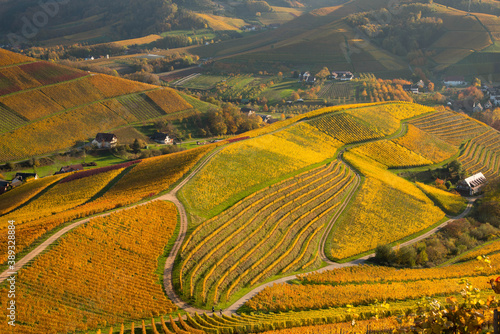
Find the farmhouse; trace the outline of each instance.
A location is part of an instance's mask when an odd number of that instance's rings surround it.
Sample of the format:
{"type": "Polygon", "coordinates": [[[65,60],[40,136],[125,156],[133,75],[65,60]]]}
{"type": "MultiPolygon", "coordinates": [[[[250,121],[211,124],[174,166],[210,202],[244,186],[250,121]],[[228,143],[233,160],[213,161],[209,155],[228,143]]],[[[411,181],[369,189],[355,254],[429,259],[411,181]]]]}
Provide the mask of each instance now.
{"type": "Polygon", "coordinates": [[[10,184],[9,182],[4,180],[0,179],[0,194],[1,194],[7,191],[10,184]]]}
{"type": "Polygon", "coordinates": [[[448,86],[452,86],[465,85],[465,80],[463,76],[447,76],[449,77],[445,77],[443,81],[444,85],[448,86]]]}
{"type": "Polygon", "coordinates": [[[270,118],[271,120],[271,115],[261,114],[255,114],[260,117],[261,117],[262,121],[265,123],[267,123],[270,118]]]}
{"type": "Polygon", "coordinates": [[[16,173],[15,177],[12,179],[11,184],[12,187],[16,187],[20,185],[25,181],[29,180],[30,179],[38,179],[38,175],[35,173],[16,173]]]}
{"type": "Polygon", "coordinates": [[[410,92],[416,94],[420,93],[419,92],[418,89],[419,87],[415,85],[403,85],[402,87],[404,91],[410,92]]]}
{"type": "Polygon", "coordinates": [[[465,195],[473,195],[478,193],[482,187],[486,182],[486,179],[482,173],[478,173],[463,180],[460,180],[457,185],[456,189],[461,193],[465,195]]]}
{"type": "Polygon", "coordinates": [[[473,112],[482,112],[483,110],[483,108],[480,102],[476,103],[474,103],[473,110],[473,112]]]}
{"type": "Polygon", "coordinates": [[[72,165],[61,167],[61,169],[57,172],[54,174],[60,174],[72,172],[77,171],[83,171],[84,169],[82,164],[75,164],[77,165],[72,165]]]}
{"type": "Polygon", "coordinates": [[[240,109],[240,111],[241,113],[247,115],[245,116],[250,116],[255,114],[255,110],[251,109],[253,108],[246,107],[244,107],[240,109]]]}
{"type": "Polygon", "coordinates": [[[331,73],[327,78],[327,79],[332,80],[349,81],[353,79],[354,77],[354,75],[349,71],[331,71],[331,73]]]}
{"type": "Polygon", "coordinates": [[[173,144],[173,138],[170,138],[168,134],[164,133],[156,133],[149,137],[152,139],[152,140],[158,143],[162,144],[166,144],[170,145],[173,144]]]}
{"type": "Polygon", "coordinates": [[[304,71],[306,72],[301,72],[298,77],[298,81],[300,82],[304,82],[307,84],[313,84],[316,82],[316,78],[308,71],[304,71]]]}
{"type": "Polygon", "coordinates": [[[112,148],[116,146],[117,144],[117,138],[114,134],[108,133],[98,133],[95,138],[92,142],[92,144],[97,146],[99,148],[112,148]]]}
{"type": "Polygon", "coordinates": [[[311,75],[309,71],[304,71],[299,74],[298,79],[299,82],[303,81],[307,81],[311,75]]]}

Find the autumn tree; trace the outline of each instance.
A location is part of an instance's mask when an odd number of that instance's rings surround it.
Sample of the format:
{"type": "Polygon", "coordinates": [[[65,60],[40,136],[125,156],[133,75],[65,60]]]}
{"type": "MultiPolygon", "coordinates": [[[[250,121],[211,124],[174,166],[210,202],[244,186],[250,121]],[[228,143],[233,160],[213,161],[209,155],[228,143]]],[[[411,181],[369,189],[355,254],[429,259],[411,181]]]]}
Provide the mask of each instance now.
{"type": "Polygon", "coordinates": [[[320,79],[324,79],[328,77],[329,74],[330,76],[330,72],[328,68],[327,67],[323,67],[321,71],[319,71],[316,75],[316,77],[320,79]]]}
{"type": "Polygon", "coordinates": [[[434,83],[430,82],[428,84],[428,90],[431,92],[435,91],[434,90],[434,83]]]}

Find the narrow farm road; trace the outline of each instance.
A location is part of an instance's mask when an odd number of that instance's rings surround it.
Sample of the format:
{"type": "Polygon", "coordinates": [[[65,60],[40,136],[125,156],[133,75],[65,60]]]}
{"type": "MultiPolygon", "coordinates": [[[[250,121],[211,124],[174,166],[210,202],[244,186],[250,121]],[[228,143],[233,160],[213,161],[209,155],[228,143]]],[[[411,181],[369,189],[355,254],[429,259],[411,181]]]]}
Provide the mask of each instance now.
{"type": "MultiPolygon", "coordinates": [[[[291,275],[260,285],[246,294],[228,308],[225,310],[229,313],[234,313],[249,300],[267,287],[270,287],[276,284],[284,283],[297,278],[297,275],[291,275]]],[[[359,265],[365,263],[370,258],[376,255],[373,253],[346,263],[338,263],[332,262],[324,255],[324,241],[325,237],[323,237],[320,255],[324,261],[331,264],[312,272],[321,272],[359,265]]],[[[444,222],[438,226],[424,234],[421,235],[413,239],[394,247],[394,248],[413,244],[422,240],[430,236],[438,231],[451,222],[463,218],[471,211],[473,203],[477,198],[471,198],[465,210],[459,215],[444,222]]],[[[339,215],[336,214],[329,223],[328,232],[335,222],[339,215]]],[[[350,200],[352,193],[348,195],[350,200]]],[[[342,210],[346,207],[344,206],[342,210]]]]}
{"type": "MultiPolygon", "coordinates": [[[[32,251],[30,252],[21,259],[17,261],[13,269],[8,269],[1,273],[0,274],[0,284],[13,275],[32,260],[43,252],[65,234],[75,228],[87,223],[90,219],[107,216],[113,213],[129,209],[150,203],[159,200],[171,200],[177,207],[181,216],[181,228],[182,226],[182,216],[181,212],[185,213],[184,207],[182,205],[175,196],[178,190],[194,176],[213,156],[219,152],[221,148],[217,148],[209,155],[181,182],[172,190],[167,194],[157,198],[141,203],[122,208],[111,212],[105,213],[78,221],[66,226],[59,231],[55,233],[32,251]],[[173,199],[174,199],[178,202],[176,203],[173,199]]],[[[187,219],[185,218],[186,229],[187,231],[187,219]]],[[[182,234],[180,232],[179,238],[182,234]]]]}
{"type": "Polygon", "coordinates": [[[160,197],[156,200],[162,200],[169,201],[175,204],[178,210],[180,218],[180,228],[179,233],[173,247],[170,252],[165,263],[163,277],[164,290],[171,301],[175,303],[180,308],[187,312],[192,313],[196,312],[201,313],[206,312],[206,310],[198,309],[181,300],[179,296],[176,293],[173,286],[173,278],[172,276],[175,259],[186,236],[188,225],[187,213],[182,203],[178,199],[176,195],[178,191],[198,173],[221,149],[221,148],[215,150],[200,164],[181,182],[167,194],[160,197]]]}

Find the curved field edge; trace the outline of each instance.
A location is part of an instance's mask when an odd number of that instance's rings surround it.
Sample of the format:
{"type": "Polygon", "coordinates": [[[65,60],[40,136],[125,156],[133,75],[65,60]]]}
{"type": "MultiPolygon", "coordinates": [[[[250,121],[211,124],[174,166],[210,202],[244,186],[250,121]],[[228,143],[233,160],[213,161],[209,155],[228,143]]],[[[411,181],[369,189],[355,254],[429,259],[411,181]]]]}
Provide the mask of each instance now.
{"type": "Polygon", "coordinates": [[[429,200],[422,191],[410,182],[396,176],[388,171],[373,164],[353,153],[349,152],[343,155],[350,166],[355,166],[366,178],[354,203],[334,228],[333,237],[331,248],[327,250],[331,258],[338,261],[376,248],[377,245],[390,243],[404,238],[412,234],[422,231],[440,220],[444,217],[444,213],[429,200]],[[347,237],[349,243],[344,242],[347,237]]]}
{"type": "Polygon", "coordinates": [[[52,249],[36,259],[30,266],[20,271],[17,276],[16,284],[20,286],[18,300],[26,300],[20,305],[38,304],[34,311],[28,307],[18,308],[18,315],[23,327],[30,333],[37,333],[48,328],[58,328],[58,332],[67,332],[77,329],[86,330],[88,326],[94,328],[104,321],[108,323],[118,323],[126,319],[134,319],[147,317],[151,314],[162,314],[174,312],[177,308],[165,295],[160,284],[156,283],[158,262],[168,249],[169,242],[175,237],[174,231],[178,223],[176,207],[172,202],[156,201],[105,216],[96,218],[74,230],[59,239],[52,249]],[[43,283],[45,281],[52,281],[54,276],[64,280],[65,288],[61,290],[58,285],[43,283]],[[43,311],[51,308],[55,305],[59,305],[57,314],[43,311]],[[61,260],[61,254],[72,253],[71,257],[61,260]],[[58,267],[47,264],[55,262],[59,263],[58,267]],[[29,287],[29,293],[24,293],[27,283],[29,287]],[[87,284],[86,279],[91,279],[94,284],[87,284]],[[71,249],[86,250],[69,252],[71,249]],[[61,328],[62,324],[71,328],[61,328]],[[159,228],[158,233],[152,233],[159,228]]]}
{"type": "MultiPolygon", "coordinates": [[[[113,212],[133,207],[152,200],[155,200],[179,185],[202,161],[198,160],[190,168],[186,170],[170,184],[155,195],[142,198],[140,198],[136,201],[129,202],[124,205],[117,202],[109,209],[97,212],[90,211],[84,217],[72,219],[61,224],[43,234],[35,240],[26,248],[17,254],[18,262],[28,256],[34,251],[41,247],[45,249],[50,249],[51,245],[46,242],[54,235],[65,229],[72,230],[71,226],[77,226],[90,218],[94,218],[100,216],[109,214],[113,212]]],[[[132,171],[137,166],[133,165],[125,169],[117,178],[114,183],[107,192],[103,193],[100,197],[95,198],[93,202],[87,203],[90,204],[95,203],[100,204],[99,200],[106,196],[112,191],[114,191],[114,187],[132,171]]],[[[206,151],[199,157],[202,160],[214,150],[219,144],[213,144],[205,147],[206,151]]],[[[170,155],[153,158],[145,159],[143,161],[165,158],[169,158],[170,155]]],[[[0,272],[5,271],[8,266],[4,264],[0,266],[0,272]]],[[[188,150],[173,154],[174,155],[181,155],[194,150],[188,150]]],[[[66,212],[71,213],[73,209],[62,212],[63,215],[66,212]]],[[[152,177],[150,182],[156,182],[152,177]]],[[[134,188],[133,186],[129,186],[129,190],[134,188]]],[[[17,265],[15,269],[19,269],[17,265]]],[[[29,261],[32,261],[32,257],[29,261]]],[[[104,206],[106,209],[107,205],[104,206]]]]}
{"type": "MultiPolygon", "coordinates": [[[[389,108],[394,105],[409,105],[412,107],[421,107],[420,105],[406,102],[397,101],[393,102],[385,102],[358,104],[324,108],[303,114],[259,129],[253,130],[237,136],[234,138],[251,139],[269,134],[278,133],[281,131],[285,131],[292,126],[302,121],[308,121],[324,115],[332,114],[346,110],[350,110],[363,109],[368,107],[377,106],[385,107],[389,108]]],[[[206,206],[195,204],[195,200],[190,199],[196,188],[196,178],[188,183],[179,193],[179,199],[183,202],[189,213],[197,216],[202,219],[209,219],[220,213],[248,195],[273,183],[273,177],[236,192],[221,202],[206,206]]],[[[306,170],[307,166],[289,173],[284,173],[278,177],[280,180],[287,176],[291,176],[298,172],[306,170]]],[[[399,131],[406,131],[405,125],[399,125],[399,131]]],[[[366,122],[360,117],[358,121],[364,125],[366,122]]],[[[324,138],[334,138],[329,135],[324,138]]],[[[393,134],[386,138],[392,138],[393,134]]],[[[237,142],[230,145],[238,144],[237,142]]]]}
{"type": "MultiPolygon", "coordinates": [[[[239,297],[254,289],[254,288],[273,280],[277,278],[287,277],[292,274],[294,273],[301,272],[306,272],[309,270],[304,270],[306,266],[306,265],[303,265],[307,261],[307,267],[310,268],[310,263],[315,265],[311,268],[318,268],[322,266],[321,262],[320,260],[318,264],[316,264],[318,259],[319,260],[317,255],[318,249],[320,246],[322,235],[323,234],[325,229],[323,228],[320,233],[314,240],[314,245],[312,248],[308,246],[304,249],[304,245],[308,245],[310,243],[305,240],[299,245],[302,245],[298,248],[303,250],[300,252],[305,252],[307,249],[307,256],[303,257],[301,254],[300,260],[301,258],[302,263],[297,269],[293,270],[289,269],[297,267],[296,261],[292,261],[288,258],[283,260],[285,261],[289,261],[286,263],[290,262],[290,263],[286,268],[281,270],[282,271],[280,274],[280,270],[276,271],[277,270],[273,269],[270,275],[270,277],[264,277],[264,279],[260,282],[254,282],[257,278],[258,280],[260,276],[255,274],[254,272],[255,270],[250,272],[248,278],[250,281],[253,277],[254,278],[251,283],[246,283],[241,286],[240,288],[239,284],[236,289],[234,289],[235,292],[231,294],[230,295],[229,299],[223,298],[220,300],[218,300],[216,304],[215,304],[217,308],[221,306],[224,307],[231,305],[235,301],[239,299],[239,297]],[[314,263],[311,262],[313,261],[308,261],[311,259],[311,255],[313,257],[314,263]],[[301,267],[302,264],[302,270],[301,267]],[[292,267],[289,266],[294,266],[292,267]],[[282,272],[285,271],[284,273],[282,272]]],[[[356,176],[349,170],[347,166],[343,165],[343,166],[339,171],[334,173],[340,173],[339,176],[343,174],[348,175],[349,175],[347,184],[346,187],[342,187],[341,193],[337,193],[341,195],[339,196],[335,195],[335,203],[343,203],[345,199],[346,193],[351,191],[353,187],[355,187],[356,183],[351,182],[356,176]]],[[[325,216],[324,225],[325,223],[328,227],[330,223],[331,224],[332,219],[337,213],[342,208],[335,205],[332,207],[335,208],[335,212],[332,212],[325,216]]],[[[186,297],[192,303],[194,302],[201,307],[209,307],[211,303],[209,303],[205,306],[201,305],[199,299],[200,298],[190,299],[185,296],[186,290],[185,292],[185,288],[183,292],[181,295],[183,295],[185,299],[186,297]]],[[[326,168],[317,168],[321,171],[319,172],[315,172],[318,174],[312,174],[313,176],[307,177],[305,176],[310,174],[304,174],[304,178],[309,179],[315,175],[318,175],[322,174],[322,170],[326,171],[330,171],[330,169],[325,167],[326,168]]],[[[341,180],[340,176],[338,180],[333,182],[338,183],[340,185],[335,187],[340,187],[341,184],[347,181],[347,179],[341,180]]],[[[179,280],[179,273],[180,268],[178,266],[176,269],[176,274],[175,279],[177,283],[179,280]]],[[[289,186],[285,187],[285,189],[291,189],[293,188],[288,188],[295,183],[294,178],[291,178],[293,179],[286,183],[287,184],[290,182],[289,186]]],[[[205,277],[206,274],[204,274],[200,272],[200,275],[196,277],[202,277],[197,279],[198,281],[198,286],[199,286],[201,279],[205,277]]],[[[193,241],[189,237],[186,242],[187,243],[192,242],[189,244],[193,244],[195,245],[199,244],[195,241],[193,241]]],[[[217,280],[217,277],[219,277],[219,280],[224,280],[225,276],[221,278],[221,273],[218,274],[220,275],[215,275],[214,279],[217,280]]],[[[268,221],[264,218],[268,217],[265,213],[264,216],[259,219],[262,219],[263,224],[265,224],[264,221],[268,221]]],[[[211,290],[212,292],[212,286],[209,285],[209,296],[213,297],[210,292],[211,290]]],[[[270,199],[274,196],[271,196],[269,200],[271,204],[272,203],[275,203],[273,199],[270,199]]],[[[185,280],[190,271],[188,271],[184,276],[183,274],[184,280],[185,280]]],[[[274,267],[274,263],[270,258],[271,263],[270,268],[274,267]]],[[[227,293],[226,289],[221,286],[221,290],[227,293]]],[[[289,203],[291,201],[295,204],[295,200],[289,199],[288,198],[289,203]]],[[[333,166],[338,166],[338,167],[342,166],[342,165],[338,163],[333,166]]],[[[282,228],[287,228],[286,222],[282,228]]],[[[186,256],[186,252],[183,259],[182,257],[183,262],[184,261],[186,256]]],[[[210,258],[206,260],[210,261],[209,262],[214,260],[210,258]]],[[[229,290],[233,291],[232,284],[229,290]]],[[[229,248],[232,252],[235,250],[230,247],[229,248]]],[[[176,287],[178,292],[179,290],[179,286],[177,285],[176,287]]],[[[259,239],[257,239],[262,241],[262,237],[259,237],[259,239]]],[[[238,247],[242,247],[242,244],[239,244],[238,247]]],[[[181,261],[181,258],[178,257],[178,261],[181,261]]],[[[272,195],[273,194],[275,193],[274,192],[270,190],[272,195]]],[[[295,224],[291,222],[290,222],[291,226],[295,224]]],[[[212,275],[212,271],[207,275],[212,275]]],[[[247,241],[244,242],[250,242],[250,245],[252,242],[247,240],[247,241]]],[[[325,189],[325,191],[329,191],[331,190],[325,189]]],[[[258,263],[253,265],[258,266],[258,263]]],[[[285,193],[287,193],[291,190],[287,190],[287,192],[285,193]]],[[[266,196],[264,196],[264,198],[269,198],[266,196]]],[[[307,223],[307,219],[306,221],[303,223],[307,223]]],[[[217,251],[217,247],[216,249],[213,251],[217,251]]],[[[267,269],[266,265],[264,269],[267,269]]],[[[316,180],[312,183],[317,182],[316,180]]],[[[243,212],[246,211],[244,208],[243,212]]],[[[217,255],[215,258],[218,259],[217,255]]],[[[313,231],[308,229],[308,231],[313,231]]],[[[266,253],[266,257],[267,255],[269,253],[266,253]]],[[[323,193],[323,189],[321,192],[323,193]]],[[[297,194],[301,194],[300,192],[297,194]]],[[[245,208],[248,206],[244,206],[245,208]]],[[[259,210],[256,212],[260,212],[259,210]]],[[[231,280],[228,282],[232,282],[231,280]]],[[[189,284],[189,280],[188,283],[184,283],[189,284]]],[[[280,221],[281,219],[277,220],[280,221]]],[[[243,234],[245,235],[244,231],[243,234]]],[[[315,232],[313,235],[316,234],[315,232]]],[[[230,265],[233,263],[228,264],[230,265]]],[[[249,202],[248,205],[250,205],[249,202]]],[[[250,206],[253,207],[253,205],[250,206]]],[[[222,253],[225,254],[225,252],[222,253]]],[[[195,263],[197,263],[196,260],[195,263]]],[[[279,196],[281,195],[276,195],[279,196]]],[[[274,227],[273,230],[275,229],[274,227]]],[[[264,240],[266,239],[265,237],[264,240]]],[[[236,265],[238,264],[233,264],[236,265]]]]}

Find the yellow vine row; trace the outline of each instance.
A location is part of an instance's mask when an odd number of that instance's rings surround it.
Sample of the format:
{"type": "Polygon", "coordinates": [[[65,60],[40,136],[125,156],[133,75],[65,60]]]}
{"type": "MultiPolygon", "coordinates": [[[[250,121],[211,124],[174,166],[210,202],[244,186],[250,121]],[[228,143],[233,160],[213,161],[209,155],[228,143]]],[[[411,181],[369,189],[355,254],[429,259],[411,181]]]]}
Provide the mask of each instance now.
{"type": "Polygon", "coordinates": [[[291,263],[281,271],[283,273],[287,271],[296,264],[301,261],[304,256],[305,255],[310,244],[315,235],[324,227],[324,224],[317,228],[309,238],[304,248],[297,258],[291,263]]]}
{"type": "MultiPolygon", "coordinates": [[[[253,279],[250,283],[252,285],[256,283],[261,277],[273,268],[287,256],[290,254],[302,235],[306,232],[307,229],[320,219],[341,204],[338,202],[323,212],[304,227],[295,239],[293,243],[284,254],[283,254],[269,266],[253,279]]],[[[267,258],[270,253],[265,257],[267,258]]],[[[286,232],[288,233],[290,230],[286,232]]]]}
{"type": "MultiPolygon", "coordinates": [[[[213,237],[220,231],[231,224],[233,221],[256,204],[270,197],[291,187],[299,182],[303,182],[317,175],[324,171],[321,171],[310,176],[303,180],[294,183],[282,189],[279,189],[274,192],[267,195],[261,199],[246,208],[239,213],[234,217],[229,220],[210,235],[205,239],[203,243],[199,243],[188,255],[186,259],[183,262],[180,273],[181,289],[183,285],[182,280],[182,273],[186,265],[193,255],[209,240],[213,237]]],[[[192,296],[193,292],[193,288],[192,279],[194,275],[194,272],[198,270],[201,265],[207,258],[224,245],[226,241],[231,239],[235,232],[231,235],[232,236],[227,238],[213,250],[200,261],[190,276],[190,295],[192,296]]],[[[305,187],[310,185],[312,183],[308,183],[302,187],[284,195],[270,203],[265,207],[261,210],[264,210],[268,207],[276,203],[276,202],[301,190],[305,187]]],[[[257,212],[246,224],[238,229],[238,231],[246,226],[261,212],[257,212]]],[[[315,182],[321,180],[334,172],[330,172],[318,180],[313,181],[315,182]]],[[[337,167],[335,171],[338,169],[339,164],[336,164],[337,167]]]]}

